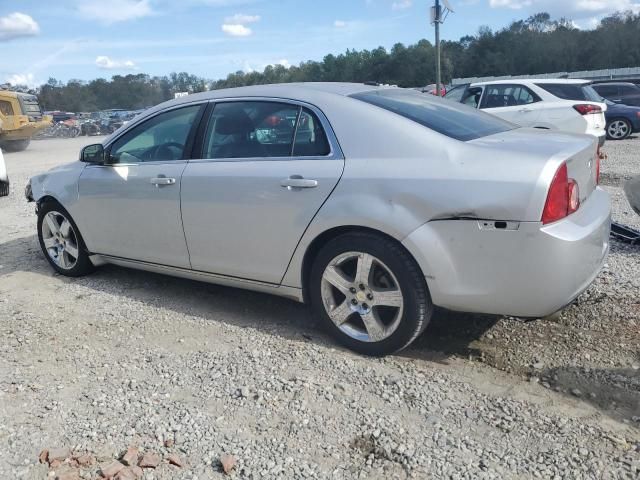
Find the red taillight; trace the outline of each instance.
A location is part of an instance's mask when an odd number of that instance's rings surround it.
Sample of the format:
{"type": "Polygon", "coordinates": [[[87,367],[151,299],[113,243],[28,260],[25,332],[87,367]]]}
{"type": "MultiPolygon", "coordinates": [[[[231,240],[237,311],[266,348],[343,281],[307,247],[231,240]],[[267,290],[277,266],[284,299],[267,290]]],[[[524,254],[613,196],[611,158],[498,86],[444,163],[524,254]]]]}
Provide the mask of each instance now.
{"type": "Polygon", "coordinates": [[[574,105],[573,107],[576,111],[582,115],[597,114],[598,114],[602,113],[602,109],[600,106],[591,104],[577,104],[579,105],[574,105]]]}
{"type": "Polygon", "coordinates": [[[567,166],[564,162],[556,173],[550,187],[543,212],[542,217],[542,223],[547,224],[558,221],[572,213],[578,210],[580,205],[578,184],[575,180],[568,178],[567,166]]]}
{"type": "Polygon", "coordinates": [[[580,205],[579,194],[579,188],[577,183],[574,179],[569,179],[568,184],[568,210],[567,214],[573,213],[578,210],[580,205]]]}

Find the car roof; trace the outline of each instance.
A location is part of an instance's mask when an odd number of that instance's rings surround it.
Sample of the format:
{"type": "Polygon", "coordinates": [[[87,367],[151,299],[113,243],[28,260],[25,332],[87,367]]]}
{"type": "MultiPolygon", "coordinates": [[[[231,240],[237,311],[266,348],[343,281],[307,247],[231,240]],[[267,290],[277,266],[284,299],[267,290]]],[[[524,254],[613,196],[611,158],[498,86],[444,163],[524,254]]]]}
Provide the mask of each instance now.
{"type": "Polygon", "coordinates": [[[480,86],[492,84],[522,84],[526,85],[539,84],[556,84],[579,85],[588,84],[591,82],[587,80],[577,79],[537,79],[527,78],[525,79],[510,79],[506,80],[486,81],[482,82],[472,83],[472,86],[480,86]]]}
{"type": "Polygon", "coordinates": [[[286,83],[259,85],[213,90],[191,95],[177,99],[176,103],[190,103],[197,100],[240,97],[273,97],[288,98],[303,101],[308,101],[319,96],[326,95],[334,95],[347,96],[368,91],[392,88],[397,87],[369,85],[362,83],[320,82],[306,82],[302,83],[286,83]]]}
{"type": "Polygon", "coordinates": [[[608,85],[615,86],[619,86],[623,85],[627,86],[629,85],[633,86],[637,86],[635,83],[631,82],[599,82],[593,85],[595,86],[608,85]]]}
{"type": "Polygon", "coordinates": [[[219,99],[245,97],[256,97],[288,99],[311,104],[322,109],[324,105],[339,96],[344,97],[364,92],[398,88],[393,86],[381,85],[370,85],[362,83],[322,82],[306,82],[302,83],[288,83],[257,85],[214,90],[193,94],[167,101],[146,110],[143,114],[146,117],[158,111],[168,108],[203,101],[219,99]]]}

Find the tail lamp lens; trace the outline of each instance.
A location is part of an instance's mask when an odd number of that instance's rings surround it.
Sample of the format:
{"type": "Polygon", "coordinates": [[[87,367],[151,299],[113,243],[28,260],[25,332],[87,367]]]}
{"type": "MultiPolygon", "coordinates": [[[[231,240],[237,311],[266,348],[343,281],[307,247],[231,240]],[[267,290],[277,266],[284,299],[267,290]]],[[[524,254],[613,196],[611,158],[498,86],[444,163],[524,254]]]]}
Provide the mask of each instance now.
{"type": "Polygon", "coordinates": [[[600,106],[591,104],[578,104],[573,106],[573,107],[576,111],[582,115],[597,114],[602,113],[602,109],[600,106]]]}
{"type": "Polygon", "coordinates": [[[580,205],[578,184],[575,180],[568,177],[568,172],[566,163],[562,163],[555,175],[550,187],[543,212],[541,220],[543,224],[547,224],[555,222],[578,210],[580,205]]]}

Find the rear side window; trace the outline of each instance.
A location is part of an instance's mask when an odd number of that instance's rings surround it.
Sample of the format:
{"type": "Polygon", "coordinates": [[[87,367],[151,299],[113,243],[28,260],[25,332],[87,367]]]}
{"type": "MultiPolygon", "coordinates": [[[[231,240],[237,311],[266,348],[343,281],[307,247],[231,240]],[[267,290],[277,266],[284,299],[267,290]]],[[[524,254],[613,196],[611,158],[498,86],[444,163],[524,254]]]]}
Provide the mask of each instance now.
{"type": "Polygon", "coordinates": [[[490,85],[485,87],[485,95],[483,98],[481,108],[494,108],[518,106],[526,105],[538,102],[540,99],[536,94],[526,87],[521,85],[513,85],[501,84],[499,85],[490,85]]]}
{"type": "Polygon", "coordinates": [[[602,96],[605,97],[614,97],[619,94],[618,93],[618,87],[613,85],[596,85],[592,87],[602,96]]]}
{"type": "Polygon", "coordinates": [[[326,135],[318,119],[310,110],[303,108],[300,114],[297,127],[293,155],[294,157],[307,156],[325,156],[330,154],[331,149],[326,135]]]}
{"type": "Polygon", "coordinates": [[[601,102],[601,96],[597,94],[595,90],[588,84],[556,84],[550,83],[546,84],[535,84],[539,87],[545,90],[558,98],[566,100],[583,101],[601,102]]]}
{"type": "Polygon", "coordinates": [[[330,154],[330,147],[325,133],[317,117],[308,109],[295,105],[285,103],[261,101],[238,101],[217,103],[209,120],[205,140],[204,159],[277,158],[296,156],[324,156],[330,154]]]}
{"type": "Polygon", "coordinates": [[[432,130],[452,138],[463,141],[467,141],[503,132],[517,128],[515,125],[492,116],[469,108],[463,105],[413,91],[400,89],[384,89],[380,90],[355,94],[351,97],[382,108],[414,121],[432,130]]]}
{"type": "Polygon", "coordinates": [[[624,85],[620,86],[621,95],[636,95],[640,94],[640,90],[638,87],[629,85],[624,85]]]}

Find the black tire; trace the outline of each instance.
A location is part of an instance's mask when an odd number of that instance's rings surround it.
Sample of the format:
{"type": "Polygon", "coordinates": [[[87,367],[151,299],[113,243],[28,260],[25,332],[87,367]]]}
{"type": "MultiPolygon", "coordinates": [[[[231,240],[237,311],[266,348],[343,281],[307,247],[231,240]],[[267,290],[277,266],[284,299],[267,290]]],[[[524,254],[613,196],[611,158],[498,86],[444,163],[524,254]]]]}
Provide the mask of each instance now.
{"type": "Polygon", "coordinates": [[[9,152],[16,152],[23,151],[27,149],[30,143],[31,139],[24,139],[22,140],[8,140],[4,141],[2,145],[3,149],[9,152]]]}
{"type": "Polygon", "coordinates": [[[355,232],[342,235],[331,240],[323,246],[316,256],[312,266],[308,285],[309,289],[308,296],[314,317],[341,343],[348,348],[361,354],[373,356],[383,356],[397,352],[409,346],[426,328],[433,312],[433,306],[425,279],[415,260],[399,243],[382,235],[355,232]],[[396,279],[403,298],[403,308],[399,323],[393,332],[381,341],[364,341],[354,338],[343,331],[331,320],[324,305],[322,294],[322,279],[326,268],[337,256],[349,252],[360,252],[372,255],[384,263],[396,279]]]}
{"type": "Polygon", "coordinates": [[[633,127],[631,123],[627,119],[623,118],[615,118],[608,121],[606,127],[606,133],[607,139],[615,141],[627,139],[633,132],[633,127]],[[626,128],[626,134],[623,136],[612,136],[609,130],[610,126],[615,122],[621,122],[625,124],[626,128]]]}
{"type": "Polygon", "coordinates": [[[62,275],[70,277],[78,277],[86,275],[94,271],[95,267],[91,262],[83,239],[77,226],[67,211],[58,203],[54,201],[48,201],[42,204],[38,212],[38,217],[37,226],[39,243],[44,256],[55,271],[62,275]],[[78,256],[74,266],[67,269],[60,267],[52,258],[45,246],[43,236],[43,223],[47,214],[52,211],[57,212],[64,216],[70,222],[77,241],[78,256]]]}
{"type": "Polygon", "coordinates": [[[10,183],[8,182],[0,181],[0,197],[8,196],[10,192],[10,183]]]}

